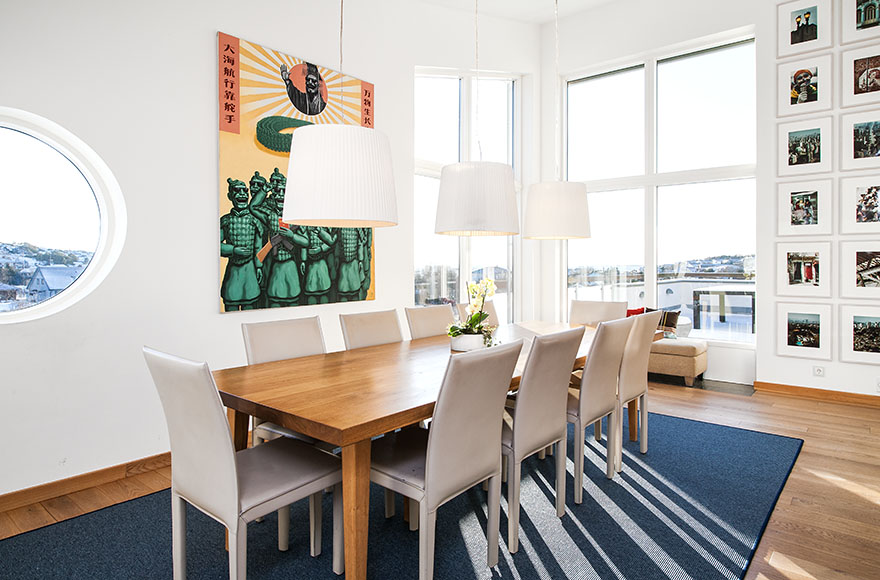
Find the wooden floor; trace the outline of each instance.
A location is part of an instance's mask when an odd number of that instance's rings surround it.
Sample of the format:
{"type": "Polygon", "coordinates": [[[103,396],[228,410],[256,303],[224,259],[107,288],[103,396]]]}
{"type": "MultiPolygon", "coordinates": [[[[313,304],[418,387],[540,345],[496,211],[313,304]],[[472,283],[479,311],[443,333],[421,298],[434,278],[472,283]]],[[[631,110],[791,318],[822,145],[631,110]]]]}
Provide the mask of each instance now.
{"type": "MultiPolygon", "coordinates": [[[[652,384],[649,397],[650,410],[654,412],[800,438],[806,441],[759,546],[746,578],[764,580],[805,580],[880,579],[880,409],[816,401],[759,392],[751,396],[707,391],[663,384],[652,384]]],[[[170,487],[170,468],[164,468],[0,514],[0,539],[170,487]]]]}

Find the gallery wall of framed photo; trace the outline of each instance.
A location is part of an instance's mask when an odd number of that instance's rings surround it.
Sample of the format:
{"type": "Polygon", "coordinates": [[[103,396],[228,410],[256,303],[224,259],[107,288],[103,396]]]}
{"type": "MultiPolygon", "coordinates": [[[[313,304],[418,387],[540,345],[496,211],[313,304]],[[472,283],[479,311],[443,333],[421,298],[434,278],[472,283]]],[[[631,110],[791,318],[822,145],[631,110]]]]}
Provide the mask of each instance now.
{"type": "Polygon", "coordinates": [[[777,220],[775,261],[776,355],[863,365],[880,365],[880,159],[880,0],[790,0],[777,2],[776,75],[776,122],[778,135],[775,173],[777,220]]]}

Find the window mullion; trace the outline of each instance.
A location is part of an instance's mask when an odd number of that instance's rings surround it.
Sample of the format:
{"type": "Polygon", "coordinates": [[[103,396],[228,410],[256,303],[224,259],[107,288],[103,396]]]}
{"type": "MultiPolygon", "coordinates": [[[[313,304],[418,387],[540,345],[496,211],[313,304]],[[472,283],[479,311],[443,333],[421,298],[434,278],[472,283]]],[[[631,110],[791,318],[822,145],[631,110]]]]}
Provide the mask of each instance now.
{"type": "Polygon", "coordinates": [[[645,303],[657,307],[657,278],[656,197],[657,127],[656,121],[657,115],[657,60],[649,59],[645,64],[645,171],[647,182],[644,188],[644,237],[645,243],[644,266],[644,279],[645,303]]]}

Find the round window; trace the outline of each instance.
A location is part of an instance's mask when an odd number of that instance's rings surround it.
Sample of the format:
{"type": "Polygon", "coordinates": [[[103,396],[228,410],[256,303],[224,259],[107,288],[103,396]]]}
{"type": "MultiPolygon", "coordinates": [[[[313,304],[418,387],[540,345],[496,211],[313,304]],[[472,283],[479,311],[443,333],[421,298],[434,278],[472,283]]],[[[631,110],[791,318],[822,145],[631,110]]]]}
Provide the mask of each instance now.
{"type": "Polygon", "coordinates": [[[109,169],[96,153],[71,133],[51,121],[20,110],[0,107],[0,179],[4,185],[0,192],[3,210],[0,214],[0,323],[25,321],[55,313],[84,297],[102,281],[118,257],[123,242],[126,223],[124,206],[118,184],[109,169]]]}

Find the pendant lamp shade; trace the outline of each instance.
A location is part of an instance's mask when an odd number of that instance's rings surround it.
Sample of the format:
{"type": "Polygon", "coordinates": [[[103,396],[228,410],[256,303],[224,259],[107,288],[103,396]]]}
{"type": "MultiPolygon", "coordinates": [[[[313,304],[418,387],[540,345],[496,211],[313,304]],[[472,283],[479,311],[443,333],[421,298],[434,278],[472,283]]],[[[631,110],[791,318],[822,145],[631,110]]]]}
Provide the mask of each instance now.
{"type": "Polygon", "coordinates": [[[462,236],[514,235],[519,233],[519,226],[513,172],[511,165],[493,162],[463,162],[442,167],[435,227],[435,233],[462,236]]]}
{"type": "Polygon", "coordinates": [[[377,130],[353,125],[322,124],[305,126],[295,129],[293,135],[282,218],[284,222],[301,225],[339,227],[380,227],[397,225],[398,219],[390,145],[386,136],[377,130]]]}
{"type": "Polygon", "coordinates": [[[529,190],[524,221],[524,237],[532,239],[566,239],[590,237],[590,225],[586,186],[581,182],[545,182],[532,185],[529,190]]]}

